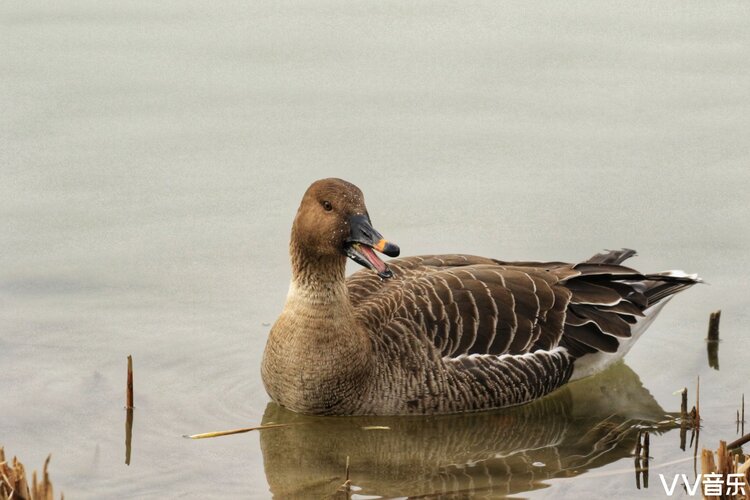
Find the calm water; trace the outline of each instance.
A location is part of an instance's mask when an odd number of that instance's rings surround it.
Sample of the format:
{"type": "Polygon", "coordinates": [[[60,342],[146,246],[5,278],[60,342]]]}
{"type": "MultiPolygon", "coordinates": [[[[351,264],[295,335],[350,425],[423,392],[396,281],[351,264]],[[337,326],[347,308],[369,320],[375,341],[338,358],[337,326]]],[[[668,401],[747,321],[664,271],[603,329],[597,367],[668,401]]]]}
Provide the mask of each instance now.
{"type": "Polygon", "coordinates": [[[393,497],[451,492],[482,497],[584,498],[602,490],[626,498],[664,498],[657,474],[692,473],[692,453],[680,451],[678,430],[652,436],[650,488],[637,490],[631,454],[635,439],[631,426],[679,409],[674,391],[702,379],[703,446],[736,437],[735,416],[742,392],[749,396],[747,259],[750,243],[750,7],[747,3],[651,2],[605,5],[600,2],[567,2],[557,5],[499,2],[356,2],[158,2],[69,2],[3,2],[0,16],[0,443],[34,469],[52,452],[52,481],[71,498],[318,497],[332,493],[343,480],[345,456],[351,456],[351,478],[360,495],[393,497]],[[674,300],[620,366],[530,406],[502,412],[426,419],[309,419],[269,406],[258,371],[268,329],[282,307],[288,283],[287,236],[299,199],[310,181],[329,176],[346,178],[363,188],[375,226],[406,254],[464,252],[506,259],[583,259],[603,248],[634,247],[641,253],[631,264],[648,271],[678,268],[700,273],[711,285],[696,287],[674,300]],[[136,406],[130,467],[124,464],[124,386],[127,354],[134,355],[136,406]],[[295,421],[287,428],[202,441],[184,440],[180,435],[254,425],[263,421],[295,421]],[[723,309],[719,372],[708,367],[704,339],[709,311],[723,309]]]}

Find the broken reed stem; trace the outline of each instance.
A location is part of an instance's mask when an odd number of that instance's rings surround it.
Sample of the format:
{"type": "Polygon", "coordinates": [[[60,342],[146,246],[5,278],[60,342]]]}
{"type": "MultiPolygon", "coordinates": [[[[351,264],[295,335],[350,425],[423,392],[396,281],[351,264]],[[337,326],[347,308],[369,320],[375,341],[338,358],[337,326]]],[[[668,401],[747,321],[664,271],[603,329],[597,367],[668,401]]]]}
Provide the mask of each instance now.
{"type": "Polygon", "coordinates": [[[727,452],[727,446],[726,441],[720,441],[719,446],[717,450],[717,455],[718,461],[717,465],[720,472],[724,473],[727,469],[729,463],[731,463],[731,460],[727,452]]]}
{"type": "Polygon", "coordinates": [[[750,433],[749,433],[745,435],[732,442],[727,445],[727,448],[731,449],[738,448],[747,443],[750,442],[750,433]]]}
{"type": "Polygon", "coordinates": [[[636,439],[636,443],[635,454],[636,458],[640,458],[641,454],[642,442],[642,432],[643,431],[639,430],[636,439]]]}
{"type": "Polygon", "coordinates": [[[202,439],[218,437],[229,435],[244,433],[256,430],[285,427],[298,424],[290,423],[279,423],[277,424],[267,424],[259,426],[225,431],[212,432],[190,435],[183,435],[184,438],[195,439],[202,439]]]}
{"type": "Polygon", "coordinates": [[[346,460],[345,475],[345,481],[339,486],[338,491],[344,493],[346,499],[351,499],[351,492],[350,469],[350,458],[347,454],[346,460]]]}
{"type": "Polygon", "coordinates": [[[49,477],[48,468],[51,457],[49,454],[45,461],[41,477],[41,481],[38,480],[36,470],[32,474],[32,484],[29,488],[28,480],[24,466],[15,456],[12,463],[8,463],[5,458],[4,449],[0,446],[0,499],[39,500],[52,500],[54,497],[53,487],[49,477]]]}
{"type": "Polygon", "coordinates": [[[695,418],[695,422],[696,426],[700,427],[700,377],[698,374],[697,378],[696,397],[696,405],[695,407],[696,411],[695,418]]]}
{"type": "Polygon", "coordinates": [[[684,420],[687,416],[688,393],[688,392],[686,387],[682,389],[681,398],[681,418],[684,420]]]}
{"type": "Polygon", "coordinates": [[[127,361],[127,376],[126,399],[126,409],[134,409],[133,386],[133,373],[132,356],[128,354],[127,361]]]}
{"type": "Polygon", "coordinates": [[[721,309],[711,313],[710,316],[708,331],[708,335],[707,339],[710,341],[719,341],[719,327],[721,315],[721,309]]]}
{"type": "Polygon", "coordinates": [[[681,392],[680,422],[680,449],[684,451],[686,446],[687,429],[689,425],[688,418],[689,415],[687,410],[688,398],[688,390],[685,386],[681,392]]]}
{"type": "Polygon", "coordinates": [[[716,467],[714,459],[714,455],[713,451],[703,448],[701,456],[701,470],[702,474],[707,474],[716,472],[716,467]]]}
{"type": "Polygon", "coordinates": [[[728,447],[725,441],[720,441],[719,446],[716,452],[703,448],[701,459],[701,471],[704,476],[703,483],[704,489],[708,484],[706,476],[710,474],[717,474],[721,476],[720,492],[717,488],[713,491],[714,495],[703,496],[711,500],[746,500],[750,499],[750,458],[746,457],[742,458],[738,455],[731,452],[731,443],[728,447]],[[731,487],[728,480],[730,476],[735,476],[734,482],[739,488],[731,487]]]}

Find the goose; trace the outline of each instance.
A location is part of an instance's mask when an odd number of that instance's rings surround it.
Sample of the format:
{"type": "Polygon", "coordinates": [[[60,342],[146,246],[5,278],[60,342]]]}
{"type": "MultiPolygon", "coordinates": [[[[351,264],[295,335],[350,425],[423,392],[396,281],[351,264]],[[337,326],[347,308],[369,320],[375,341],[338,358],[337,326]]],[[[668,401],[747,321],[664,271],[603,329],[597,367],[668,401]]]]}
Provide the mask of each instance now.
{"type": "Polygon", "coordinates": [[[261,377],[270,399],[293,412],[316,415],[423,415],[481,411],[518,405],[538,399],[571,381],[595,374],[622,358],[663,307],[677,293],[701,281],[697,276],[674,270],[646,275],[621,264],[636,252],[629,249],[602,252],[576,265],[562,262],[510,262],[470,255],[427,255],[381,260],[375,252],[397,258],[401,250],[373,228],[361,189],[341,179],[329,178],[316,181],[306,190],[292,225],[290,247],[292,277],[284,308],[269,333],[261,364],[261,377]],[[365,268],[347,278],[344,271],[348,257],[365,268]]]}

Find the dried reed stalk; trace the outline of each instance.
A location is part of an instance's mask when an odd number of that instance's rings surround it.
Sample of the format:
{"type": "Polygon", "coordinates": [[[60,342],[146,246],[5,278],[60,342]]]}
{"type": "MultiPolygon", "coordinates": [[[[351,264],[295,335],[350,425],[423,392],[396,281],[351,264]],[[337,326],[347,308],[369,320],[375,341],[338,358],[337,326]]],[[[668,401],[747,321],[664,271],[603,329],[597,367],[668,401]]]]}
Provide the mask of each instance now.
{"type": "MultiPolygon", "coordinates": [[[[36,470],[32,474],[32,484],[30,488],[29,486],[25,468],[22,463],[14,456],[12,463],[7,463],[3,447],[0,447],[0,500],[53,500],[54,496],[52,483],[49,478],[48,469],[51,455],[47,457],[44,464],[41,481],[38,480],[36,470]]],[[[61,493],[61,500],[64,498],[61,493]]]]}
{"type": "Polygon", "coordinates": [[[350,458],[348,455],[346,458],[345,476],[345,480],[343,484],[337,489],[337,493],[341,493],[343,495],[335,495],[336,499],[341,496],[347,500],[351,500],[352,490],[350,476],[350,458]]]}
{"type": "Polygon", "coordinates": [[[710,318],[707,337],[707,347],[708,363],[710,367],[719,370],[719,326],[721,314],[721,310],[711,313],[710,318]]]}
{"type": "Polygon", "coordinates": [[[719,329],[721,314],[721,309],[711,313],[710,316],[707,338],[710,341],[719,341],[719,329]]]}
{"type": "Polygon", "coordinates": [[[126,408],[130,409],[134,408],[133,387],[133,371],[132,356],[128,354],[127,361],[127,373],[126,396],[126,408]]]}
{"type": "Polygon", "coordinates": [[[195,439],[201,439],[212,438],[236,434],[244,433],[256,430],[261,430],[291,426],[292,425],[297,425],[293,423],[272,423],[253,427],[213,432],[190,435],[183,435],[184,438],[195,439]]]}
{"type": "Polygon", "coordinates": [[[710,500],[750,500],[750,457],[741,458],[738,454],[731,453],[725,441],[720,441],[719,447],[715,453],[705,448],[702,450],[701,471],[703,475],[703,486],[705,487],[707,474],[721,474],[722,478],[722,494],[719,496],[704,496],[710,500]],[[740,474],[742,479],[739,490],[735,495],[733,491],[734,487],[730,487],[727,483],[727,479],[730,474],[740,474]]]}
{"type": "Polygon", "coordinates": [[[730,443],[728,446],[729,449],[739,448],[741,446],[749,442],[750,442],[750,433],[747,434],[730,443]]]}

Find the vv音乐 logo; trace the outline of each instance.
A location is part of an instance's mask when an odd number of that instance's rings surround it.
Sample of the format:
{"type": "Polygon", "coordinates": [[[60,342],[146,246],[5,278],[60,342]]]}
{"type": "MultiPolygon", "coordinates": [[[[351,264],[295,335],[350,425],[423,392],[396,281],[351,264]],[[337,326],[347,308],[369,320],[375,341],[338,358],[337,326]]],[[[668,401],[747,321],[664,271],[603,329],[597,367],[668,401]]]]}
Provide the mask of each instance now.
{"type": "Polygon", "coordinates": [[[699,487],[702,482],[702,495],[707,496],[736,495],[745,494],[744,475],[739,473],[733,474],[728,474],[725,478],[722,474],[716,473],[710,473],[706,474],[698,474],[694,482],[692,484],[685,474],[674,475],[670,485],[663,474],[658,474],[665,492],[669,497],[673,495],[678,485],[682,483],[688,495],[693,496],[697,494],[699,487]]]}

